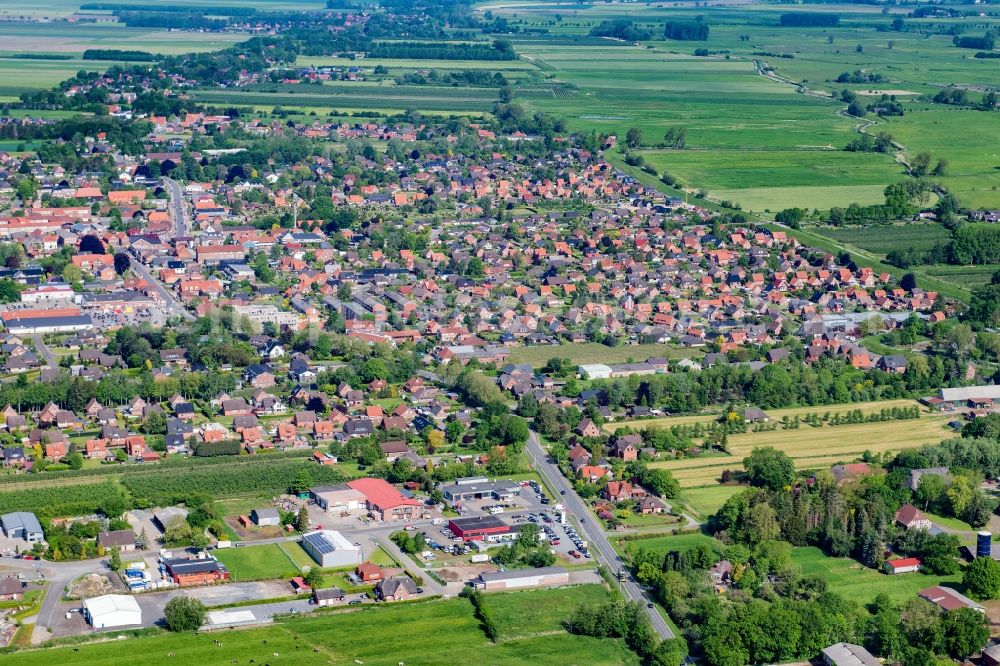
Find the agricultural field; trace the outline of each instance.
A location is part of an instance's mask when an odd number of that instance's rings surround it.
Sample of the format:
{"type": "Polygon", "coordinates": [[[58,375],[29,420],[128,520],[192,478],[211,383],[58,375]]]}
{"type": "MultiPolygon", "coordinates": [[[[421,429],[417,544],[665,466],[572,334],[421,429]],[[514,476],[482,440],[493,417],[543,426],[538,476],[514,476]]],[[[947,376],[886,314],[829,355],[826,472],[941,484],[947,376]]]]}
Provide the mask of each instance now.
{"type": "Polygon", "coordinates": [[[607,597],[606,589],[598,584],[524,591],[517,591],[501,594],[492,594],[488,596],[488,603],[499,628],[501,636],[506,639],[520,638],[560,632],[566,619],[566,608],[588,603],[599,603],[607,597]]]}
{"type": "MultiPolygon", "coordinates": [[[[896,451],[942,441],[954,433],[947,426],[948,416],[923,412],[920,419],[831,426],[827,425],[816,428],[803,423],[796,429],[740,433],[729,436],[729,454],[714,455],[650,463],[655,467],[669,469],[684,488],[714,485],[726,469],[742,469],[742,459],[758,446],[772,446],[783,451],[793,458],[798,469],[827,467],[838,462],[853,460],[865,452],[896,451]]],[[[782,409],[769,411],[772,423],[809,414],[842,413],[857,409],[866,414],[896,407],[909,407],[918,404],[909,400],[890,401],[782,409]]],[[[612,432],[623,426],[641,428],[708,423],[717,418],[711,414],[604,424],[605,431],[612,432]]]]}
{"type": "MultiPolygon", "coordinates": [[[[14,666],[59,665],[115,666],[140,653],[153,658],[165,658],[169,652],[176,663],[226,666],[237,661],[246,664],[252,659],[261,664],[306,666],[363,662],[371,666],[395,666],[403,659],[408,666],[466,662],[470,653],[476,653],[483,662],[502,666],[529,663],[558,665],[599,663],[638,664],[638,658],[624,646],[624,641],[571,636],[554,625],[556,616],[568,617],[578,603],[600,597],[588,588],[561,589],[565,603],[559,608],[557,600],[542,599],[545,611],[534,614],[535,592],[508,593],[517,598],[511,603],[499,602],[505,616],[500,641],[495,645],[485,638],[466,598],[364,608],[346,612],[323,612],[280,621],[263,628],[226,632],[224,637],[209,633],[172,635],[168,634],[5,655],[5,662],[14,666]],[[531,631],[522,619],[533,615],[546,623],[547,635],[528,638],[517,638],[531,631]]],[[[489,595],[491,602],[506,595],[489,595]]]]}
{"type": "Polygon", "coordinates": [[[941,225],[934,223],[913,223],[885,226],[846,228],[816,227],[815,231],[842,243],[849,244],[883,256],[893,249],[912,248],[923,251],[929,250],[938,245],[948,244],[951,234],[941,225]]]}
{"type": "Polygon", "coordinates": [[[695,352],[663,344],[644,344],[609,347],[599,343],[580,343],[530,347],[520,346],[512,349],[508,361],[512,363],[521,363],[530,364],[536,367],[543,367],[552,357],[569,358],[574,364],[607,363],[623,363],[631,360],[642,361],[655,356],[678,359],[693,356],[695,352]]]}
{"type": "Polygon", "coordinates": [[[924,150],[949,161],[949,168],[940,180],[968,206],[1000,206],[1000,154],[991,149],[1000,121],[996,114],[946,107],[928,101],[938,91],[953,84],[972,89],[997,85],[996,67],[991,60],[973,58],[971,50],[955,48],[944,29],[953,25],[977,32],[999,23],[992,18],[936,19],[933,24],[943,33],[929,36],[918,30],[884,31],[894,15],[906,16],[906,11],[889,9],[888,16],[859,5],[827,5],[811,11],[835,12],[842,18],[838,27],[780,27],[777,18],[789,8],[780,5],[690,6],[611,3],[582,5],[503,1],[481,5],[519,26],[545,28],[551,35],[540,37],[515,36],[514,43],[522,57],[557,79],[577,86],[577,94],[561,99],[529,99],[523,103],[567,118],[571,128],[623,134],[630,127],[639,128],[655,162],[660,162],[688,188],[708,190],[714,200],[729,200],[756,212],[794,206],[825,209],[835,205],[881,202],[881,188],[905,176],[890,156],[870,154],[849,155],[858,165],[845,173],[833,159],[817,153],[824,149],[834,154],[856,136],[860,121],[841,115],[843,104],[831,97],[846,88],[868,99],[889,93],[904,104],[905,116],[882,119],[869,115],[867,132],[889,131],[896,137],[908,159],[924,150]],[[606,19],[628,18],[656,32],[666,19],[691,20],[701,16],[712,28],[706,42],[675,42],[656,37],[640,46],[585,37],[591,28],[606,19]],[[735,187],[717,183],[718,174],[736,174],[759,158],[756,154],[739,154],[738,150],[794,151],[807,167],[790,173],[801,182],[773,184],[768,169],[754,170],[735,187]],[[657,144],[669,126],[687,129],[687,150],[658,155],[657,144]],[[836,83],[838,75],[860,69],[885,78],[877,83],[836,83]],[[711,56],[694,56],[698,48],[707,49],[711,56]]]}

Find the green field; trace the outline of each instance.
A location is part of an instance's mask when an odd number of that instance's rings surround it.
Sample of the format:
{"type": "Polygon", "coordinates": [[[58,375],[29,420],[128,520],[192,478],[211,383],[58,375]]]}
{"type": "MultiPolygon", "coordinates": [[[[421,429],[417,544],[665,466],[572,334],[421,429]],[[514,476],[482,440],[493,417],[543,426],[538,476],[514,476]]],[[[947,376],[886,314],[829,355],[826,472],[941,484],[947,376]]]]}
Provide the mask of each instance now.
{"type": "Polygon", "coordinates": [[[912,223],[886,226],[847,228],[816,228],[817,232],[843,243],[847,243],[877,254],[884,255],[894,249],[914,248],[923,251],[929,250],[938,245],[948,244],[951,234],[941,225],[934,223],[912,223]]]}
{"type": "Polygon", "coordinates": [[[599,598],[600,587],[564,588],[563,605],[544,595],[539,603],[549,610],[534,614],[535,592],[506,593],[516,598],[508,604],[502,595],[489,595],[488,600],[499,604],[510,617],[502,626],[511,633],[495,645],[486,639],[467,599],[369,607],[347,612],[326,612],[280,621],[263,628],[231,631],[226,633],[170,634],[11,654],[3,659],[12,666],[30,666],[57,663],[63,666],[116,666],[142,654],[149,660],[162,660],[166,663],[211,665],[247,664],[252,659],[259,664],[303,666],[364,663],[370,666],[395,666],[402,661],[409,666],[435,666],[448,663],[466,663],[473,653],[481,663],[508,665],[638,664],[638,658],[624,646],[623,641],[572,636],[553,626],[558,615],[568,617],[578,602],[599,598]],[[517,639],[513,634],[530,633],[531,628],[518,618],[518,604],[525,612],[520,618],[535,616],[547,626],[546,635],[517,639]]]}
{"type": "Polygon", "coordinates": [[[631,360],[644,361],[651,357],[682,358],[695,356],[698,352],[662,344],[644,344],[610,347],[597,343],[582,343],[578,344],[523,346],[512,348],[508,361],[512,363],[526,363],[538,367],[544,366],[552,357],[568,358],[575,364],[603,363],[622,363],[631,360]]]}
{"type": "Polygon", "coordinates": [[[309,563],[313,562],[297,543],[287,543],[283,544],[271,544],[215,550],[215,554],[219,561],[227,566],[234,581],[265,580],[269,579],[290,578],[299,574],[301,564],[292,560],[285,552],[299,551],[309,563]]]}
{"type": "Polygon", "coordinates": [[[711,150],[643,151],[648,163],[661,172],[666,171],[684,183],[706,189],[713,199],[731,201],[753,211],[778,210],[790,207],[827,209],[852,203],[869,204],[882,203],[885,184],[904,178],[903,170],[887,156],[873,157],[865,154],[831,150],[779,150],[767,151],[711,150]]]}
{"type": "MultiPolygon", "coordinates": [[[[742,470],[742,459],[756,447],[771,446],[783,451],[793,459],[797,468],[802,470],[824,468],[840,462],[850,462],[867,451],[877,452],[896,451],[942,441],[954,433],[946,425],[950,417],[924,411],[919,419],[831,426],[827,425],[816,428],[803,423],[798,429],[779,429],[772,431],[738,433],[729,436],[729,455],[715,455],[654,462],[649,465],[670,470],[683,487],[714,486],[725,470],[742,470]]],[[[772,423],[808,414],[845,413],[850,410],[859,410],[866,414],[896,407],[910,407],[918,404],[910,400],[892,400],[874,402],[768,410],[772,423]]],[[[606,432],[614,432],[620,427],[651,428],[712,422],[718,417],[714,415],[691,416],[616,422],[603,425],[606,432]]],[[[718,500],[709,494],[705,501],[710,503],[718,500]]]]}
{"type": "Polygon", "coordinates": [[[630,549],[643,549],[663,553],[671,551],[685,551],[695,546],[703,544],[715,547],[721,547],[721,543],[712,537],[701,533],[693,533],[650,538],[630,541],[618,539],[612,539],[613,544],[619,553],[623,553],[630,549]]]}
{"type": "Polygon", "coordinates": [[[797,547],[792,550],[792,560],[800,569],[803,576],[820,576],[827,580],[830,590],[859,603],[870,603],[876,595],[882,593],[886,594],[895,602],[903,602],[913,597],[919,591],[932,586],[944,583],[957,587],[962,575],[944,576],[934,576],[917,573],[897,575],[886,575],[864,567],[856,561],[848,558],[834,558],[826,556],[820,549],[813,547],[797,547]]]}
{"type": "Polygon", "coordinates": [[[734,485],[716,485],[684,489],[681,499],[696,516],[703,519],[713,514],[733,495],[743,490],[744,486],[734,485]]]}

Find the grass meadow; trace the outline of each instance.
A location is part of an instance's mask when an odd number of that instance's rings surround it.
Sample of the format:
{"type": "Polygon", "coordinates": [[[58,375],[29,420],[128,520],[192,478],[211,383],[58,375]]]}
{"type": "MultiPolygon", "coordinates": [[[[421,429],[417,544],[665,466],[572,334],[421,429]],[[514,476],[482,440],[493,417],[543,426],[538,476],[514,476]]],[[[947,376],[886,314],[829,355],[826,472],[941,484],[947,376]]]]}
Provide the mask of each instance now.
{"type": "Polygon", "coordinates": [[[513,363],[525,363],[542,368],[552,357],[569,358],[574,364],[605,363],[622,363],[631,361],[644,361],[651,357],[682,358],[693,356],[695,352],[664,344],[649,344],[627,345],[619,347],[611,347],[598,343],[579,343],[528,347],[524,346],[513,348],[508,360],[513,363]]]}
{"type": "Polygon", "coordinates": [[[225,665],[237,662],[295,666],[350,665],[359,660],[369,666],[395,666],[403,660],[409,666],[434,666],[444,663],[467,663],[470,654],[476,654],[479,661],[500,666],[528,664],[638,664],[638,659],[621,641],[571,636],[558,626],[558,619],[568,617],[579,602],[600,599],[604,589],[598,586],[582,586],[550,591],[504,593],[487,597],[498,609],[501,637],[496,645],[487,640],[468,600],[459,598],[397,605],[388,604],[345,611],[322,612],[280,621],[262,628],[198,634],[167,634],[5,655],[5,662],[13,666],[31,666],[58,663],[64,666],[116,666],[144,653],[149,660],[167,660],[178,664],[225,665]],[[544,635],[531,635],[535,621],[544,629],[544,635]]]}
{"type": "Polygon", "coordinates": [[[220,562],[226,565],[235,581],[244,581],[288,578],[299,575],[301,564],[292,560],[282,546],[289,551],[293,548],[304,555],[306,560],[313,562],[297,543],[279,544],[271,544],[222,549],[215,551],[216,556],[220,562]]]}
{"type": "Polygon", "coordinates": [[[886,593],[895,603],[904,602],[914,597],[919,591],[935,585],[944,584],[951,587],[960,587],[961,575],[945,576],[936,576],[919,573],[888,575],[872,570],[849,558],[835,558],[825,555],[820,549],[813,547],[795,547],[792,553],[792,560],[800,569],[803,576],[820,576],[827,581],[829,590],[839,594],[848,599],[864,604],[872,602],[877,594],[886,593]]]}

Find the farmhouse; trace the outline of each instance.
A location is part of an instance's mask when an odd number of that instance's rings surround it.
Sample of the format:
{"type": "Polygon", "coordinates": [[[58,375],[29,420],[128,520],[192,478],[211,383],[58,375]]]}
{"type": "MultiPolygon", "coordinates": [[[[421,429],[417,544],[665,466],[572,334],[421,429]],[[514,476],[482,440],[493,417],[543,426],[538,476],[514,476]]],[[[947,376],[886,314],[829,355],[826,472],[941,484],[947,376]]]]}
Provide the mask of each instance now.
{"type": "Polygon", "coordinates": [[[349,566],[358,564],[362,561],[361,549],[349,541],[340,532],[329,530],[319,530],[303,535],[302,543],[303,549],[323,568],[349,566]]]}
{"type": "Polygon", "coordinates": [[[142,623],[140,606],[132,595],[123,595],[109,594],[83,600],[84,616],[89,623],[96,629],[138,625],[142,623]]]}
{"type": "Polygon", "coordinates": [[[404,600],[418,593],[416,584],[407,576],[395,576],[381,581],[376,584],[375,591],[377,599],[384,601],[397,601],[404,600]]]}
{"type": "Polygon", "coordinates": [[[467,541],[498,541],[509,537],[515,533],[515,529],[495,516],[485,515],[472,517],[451,519],[448,526],[455,536],[467,541]]]}
{"type": "Polygon", "coordinates": [[[347,482],[347,486],[362,493],[365,497],[366,507],[370,515],[374,518],[381,521],[394,520],[410,520],[421,505],[419,501],[411,497],[406,497],[390,484],[381,479],[363,478],[347,482]]]}
{"type": "Polygon", "coordinates": [[[895,515],[895,521],[897,525],[905,529],[917,529],[930,530],[932,527],[932,522],[928,519],[914,506],[910,504],[906,504],[899,509],[895,515]]]}
{"type": "Polygon", "coordinates": [[[186,586],[228,581],[230,577],[230,573],[223,564],[213,559],[197,559],[174,558],[162,560],[168,575],[177,585],[186,586]]]}
{"type": "Polygon", "coordinates": [[[486,591],[499,591],[531,587],[566,585],[569,581],[569,572],[563,568],[554,566],[530,569],[499,572],[485,572],[480,574],[473,584],[477,588],[486,591]]]}

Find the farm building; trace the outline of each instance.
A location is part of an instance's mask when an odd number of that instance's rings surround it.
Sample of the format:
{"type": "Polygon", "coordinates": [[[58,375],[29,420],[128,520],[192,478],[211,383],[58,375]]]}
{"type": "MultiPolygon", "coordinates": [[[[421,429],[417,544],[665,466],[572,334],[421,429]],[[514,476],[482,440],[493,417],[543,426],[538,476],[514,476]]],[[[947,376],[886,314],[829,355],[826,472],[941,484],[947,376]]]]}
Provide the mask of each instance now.
{"type": "Polygon", "coordinates": [[[357,565],[362,561],[361,548],[348,541],[341,533],[331,530],[319,530],[303,535],[302,546],[311,557],[322,567],[339,567],[357,565]]]}
{"type": "Polygon", "coordinates": [[[186,509],[179,507],[167,507],[154,512],[153,517],[154,522],[161,530],[165,531],[172,524],[178,520],[186,520],[188,512],[186,509]]]}
{"type": "Polygon", "coordinates": [[[936,605],[945,611],[956,610],[960,608],[971,608],[985,614],[985,608],[971,599],[951,588],[940,586],[934,586],[918,592],[918,596],[936,605]]]}
{"type": "Polygon", "coordinates": [[[349,487],[345,484],[337,484],[337,485],[318,487],[311,489],[310,493],[317,506],[328,512],[352,512],[364,510],[366,504],[365,494],[359,491],[349,487]]]}
{"type": "Polygon", "coordinates": [[[474,586],[485,591],[498,591],[531,587],[564,585],[569,583],[569,572],[563,568],[554,566],[530,569],[499,572],[483,572],[474,582],[474,586]]]}
{"type": "Polygon", "coordinates": [[[447,527],[457,536],[466,541],[482,540],[487,541],[497,541],[512,536],[517,530],[495,516],[489,515],[452,519],[447,527]]]}
{"type": "Polygon", "coordinates": [[[277,526],[281,523],[279,511],[273,508],[254,509],[251,513],[251,518],[256,525],[260,527],[269,526],[277,526]]]}
{"type": "Polygon", "coordinates": [[[487,498],[502,500],[507,500],[520,495],[521,489],[519,484],[509,481],[490,481],[474,479],[470,480],[460,479],[455,483],[443,486],[441,490],[445,499],[453,504],[466,502],[472,500],[487,498]]]}
{"type": "Polygon", "coordinates": [[[389,483],[381,479],[369,478],[361,478],[350,481],[346,484],[349,488],[359,491],[364,495],[366,508],[371,516],[377,520],[385,521],[392,520],[411,520],[421,505],[421,502],[411,497],[405,496],[389,483]]]}
{"type": "Polygon", "coordinates": [[[947,479],[950,475],[950,470],[946,467],[935,467],[933,468],[924,468],[911,470],[910,476],[907,484],[910,490],[915,491],[919,488],[921,477],[934,475],[944,477],[947,479]]]}
{"type": "Polygon", "coordinates": [[[44,539],[44,534],[40,524],[34,513],[28,512],[13,512],[0,516],[0,525],[2,525],[4,534],[9,538],[17,538],[26,540],[30,543],[39,542],[44,539]]]}
{"type": "Polygon", "coordinates": [[[612,375],[612,370],[608,365],[602,364],[587,364],[578,366],[578,371],[583,379],[610,379],[612,375]]]}
{"type": "Polygon", "coordinates": [[[1000,405],[1000,385],[982,385],[978,386],[950,388],[941,388],[939,396],[941,408],[960,409],[965,407],[980,406],[990,407],[1000,405]]]}
{"type": "Polygon", "coordinates": [[[986,666],[996,666],[1000,665],[1000,643],[995,643],[982,650],[982,663],[986,666]]]}
{"type": "Polygon", "coordinates": [[[345,599],[345,594],[342,589],[336,587],[332,588],[314,589],[313,596],[314,601],[317,606],[327,606],[332,605],[345,599]]]}
{"type": "Polygon", "coordinates": [[[230,574],[224,565],[213,559],[196,559],[174,558],[162,560],[168,575],[176,584],[183,586],[196,585],[226,581],[230,579],[230,574]]]}
{"type": "Polygon", "coordinates": [[[83,600],[84,616],[95,629],[109,628],[141,624],[141,609],[133,596],[125,595],[108,594],[90,599],[83,600]]]}
{"type": "Polygon", "coordinates": [[[823,657],[823,662],[828,666],[880,666],[881,662],[863,647],[848,643],[840,642],[826,648],[822,651],[823,657]]]}
{"type": "Polygon", "coordinates": [[[895,575],[915,572],[919,571],[922,562],[917,558],[912,557],[893,560],[889,560],[885,562],[885,566],[887,573],[895,575]]]}

